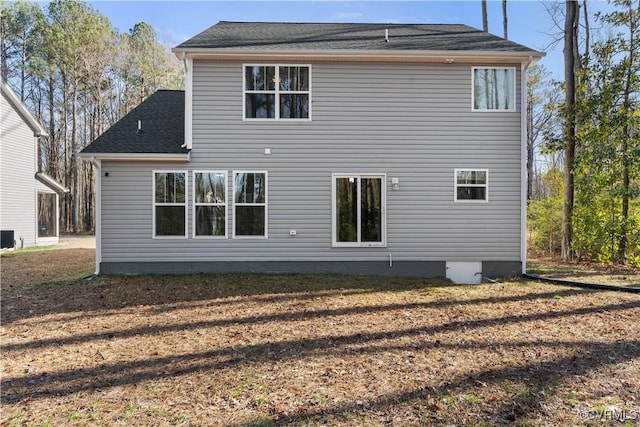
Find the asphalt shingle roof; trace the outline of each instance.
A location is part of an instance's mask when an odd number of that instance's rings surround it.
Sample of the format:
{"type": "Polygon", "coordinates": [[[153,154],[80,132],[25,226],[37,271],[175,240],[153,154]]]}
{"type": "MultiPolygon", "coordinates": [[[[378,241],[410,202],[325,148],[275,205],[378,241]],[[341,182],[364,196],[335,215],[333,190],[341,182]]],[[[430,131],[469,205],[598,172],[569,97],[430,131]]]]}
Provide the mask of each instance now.
{"type": "Polygon", "coordinates": [[[85,153],[166,153],[171,154],[188,153],[187,149],[181,147],[184,142],[185,100],[184,91],[168,90],[158,90],[112,126],[89,145],[81,151],[85,153]],[[141,121],[142,132],[138,132],[138,121],[141,121]]]}
{"type": "Polygon", "coordinates": [[[354,50],[455,51],[478,51],[535,52],[535,50],[465,25],[457,24],[377,24],[355,23],[301,23],[265,22],[234,22],[222,21],[179,45],[176,49],[195,48],[257,50],[354,50]],[[388,30],[389,42],[385,41],[385,30],[388,30]]]}

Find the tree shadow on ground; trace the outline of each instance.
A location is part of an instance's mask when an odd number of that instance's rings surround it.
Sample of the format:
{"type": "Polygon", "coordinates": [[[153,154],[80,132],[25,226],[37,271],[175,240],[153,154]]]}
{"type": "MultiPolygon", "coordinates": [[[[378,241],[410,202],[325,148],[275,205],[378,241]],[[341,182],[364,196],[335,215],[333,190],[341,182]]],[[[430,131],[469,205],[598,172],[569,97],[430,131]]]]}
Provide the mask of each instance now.
{"type": "MultiPolygon", "coordinates": [[[[627,362],[640,357],[640,341],[621,341],[615,345],[592,342],[580,344],[584,353],[548,361],[530,363],[524,366],[498,368],[459,378],[438,387],[420,387],[406,392],[378,397],[363,404],[353,403],[314,410],[307,410],[294,415],[276,416],[269,419],[260,418],[253,421],[237,424],[245,427],[263,426],[305,425],[311,422],[320,422],[342,418],[346,420],[357,415],[365,416],[372,411],[384,412],[397,405],[415,405],[420,404],[428,406],[433,397],[463,392],[473,393],[479,390],[478,384],[491,385],[510,383],[525,384],[524,392],[518,394],[510,401],[485,409],[484,419],[474,421],[494,425],[512,425],[520,420],[544,416],[543,405],[552,395],[551,391],[554,385],[569,378],[582,376],[599,367],[627,362]]],[[[443,422],[450,426],[450,421],[443,420],[433,412],[429,417],[429,422],[422,421],[427,424],[443,422]]],[[[548,343],[549,345],[571,346],[576,344],[569,342],[548,343]]],[[[503,343],[516,347],[519,343],[503,343]]],[[[532,343],[522,343],[526,346],[532,343]]]]}
{"type": "MultiPolygon", "coordinates": [[[[110,310],[118,310],[129,307],[155,307],[159,310],[183,309],[185,304],[203,303],[209,305],[232,303],[235,297],[249,298],[269,304],[277,301],[311,299],[323,296],[361,294],[380,292],[397,292],[444,287],[448,290],[465,290],[467,285],[455,285],[445,279],[391,278],[370,276],[234,274],[196,274],[175,276],[165,275],[135,276],[102,276],[87,280],[51,282],[22,289],[4,289],[1,302],[0,322],[6,325],[19,320],[37,321],[40,316],[69,313],[69,320],[94,316],[103,316],[110,310]]],[[[531,298],[538,298],[533,292],[531,298]]],[[[574,292],[581,293],[586,291],[576,290],[574,292]]]]}
{"type": "MultiPolygon", "coordinates": [[[[296,321],[362,314],[371,314],[384,311],[442,308],[450,306],[474,306],[479,304],[512,302],[567,297],[592,293],[594,290],[578,289],[560,289],[556,292],[533,293],[522,295],[489,297],[466,300],[449,299],[426,302],[367,305],[343,308],[330,308],[266,314],[210,320],[181,322],[163,325],[104,331],[99,333],[77,334],[65,337],[38,339],[20,343],[3,345],[3,351],[12,351],[82,343],[107,339],[120,339],[140,336],[159,335],[163,333],[194,330],[202,328],[213,328],[234,325],[263,324],[282,321],[296,321]]],[[[320,290],[316,292],[306,292],[301,295],[281,294],[273,296],[263,296],[243,297],[243,301],[257,298],[260,303],[270,304],[292,299],[299,300],[330,296],[333,292],[320,290]]],[[[191,308],[183,304],[155,305],[146,309],[138,306],[139,314],[154,314],[158,312],[167,313],[173,310],[191,308]]],[[[361,294],[372,292],[386,291],[386,288],[379,287],[374,289],[359,289],[349,290],[344,288],[337,291],[340,295],[361,294]]],[[[85,313],[64,317],[56,317],[55,322],[68,322],[88,319],[92,315],[85,313]]],[[[207,303],[208,308],[214,309],[220,305],[237,303],[237,299],[223,300],[207,303]]],[[[100,311],[93,316],[105,317],[105,313],[100,311]]],[[[111,315],[115,316],[119,312],[115,311],[111,315]]]]}
{"type": "MultiPolygon", "coordinates": [[[[288,360],[302,360],[322,354],[341,355],[353,353],[353,345],[362,346],[358,351],[377,353],[385,350],[388,341],[413,337],[429,337],[439,333],[450,333],[536,321],[560,321],[564,318],[596,313],[621,311],[640,307],[640,300],[623,303],[585,307],[567,310],[528,314],[514,314],[486,319],[453,321],[439,324],[387,331],[362,332],[356,334],[297,339],[240,346],[230,346],[209,351],[161,357],[114,364],[106,363],[90,368],[82,367],[66,371],[6,378],[2,379],[1,396],[4,403],[15,403],[26,399],[35,400],[50,396],[65,396],[79,392],[101,390],[112,387],[137,384],[145,381],[169,377],[174,378],[197,372],[212,372],[256,364],[266,364],[288,360]]],[[[640,357],[640,341],[620,341],[614,345],[595,342],[548,342],[534,343],[481,341],[473,343],[450,344],[427,340],[418,347],[412,344],[392,345],[396,349],[417,350],[445,348],[492,348],[498,345],[523,346],[530,345],[580,347],[582,351],[569,358],[545,362],[533,362],[526,366],[501,368],[478,373],[472,378],[461,378],[457,381],[443,386],[439,390],[419,389],[398,395],[380,398],[371,405],[382,408],[397,402],[421,399],[426,393],[443,392],[453,387],[468,387],[471,381],[494,382],[509,379],[531,382],[536,392],[567,375],[576,375],[603,365],[622,362],[640,357]]],[[[316,412],[299,414],[292,418],[277,420],[277,424],[297,423],[354,409],[338,406],[316,412]]],[[[501,412],[508,412],[509,408],[502,408],[501,412]]]]}

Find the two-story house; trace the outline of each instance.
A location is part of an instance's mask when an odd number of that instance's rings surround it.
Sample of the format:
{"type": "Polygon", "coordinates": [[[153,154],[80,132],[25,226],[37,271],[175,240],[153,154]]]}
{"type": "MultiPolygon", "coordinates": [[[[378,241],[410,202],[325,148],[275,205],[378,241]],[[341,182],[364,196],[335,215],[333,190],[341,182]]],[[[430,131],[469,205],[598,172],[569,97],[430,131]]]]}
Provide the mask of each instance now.
{"type": "Polygon", "coordinates": [[[186,68],[186,91],[158,91],[86,148],[81,155],[98,165],[98,270],[105,273],[262,272],[343,273],[428,277],[447,276],[458,282],[478,281],[483,276],[520,275],[525,265],[526,152],[525,148],[526,70],[542,53],[464,25],[432,25],[221,22],[173,49],[186,68]]]}
{"type": "Polygon", "coordinates": [[[24,248],[36,246],[58,245],[59,237],[59,198],[69,190],[39,169],[38,154],[39,138],[47,136],[46,131],[9,86],[4,82],[0,82],[0,227],[2,249],[9,248],[24,248]]]}

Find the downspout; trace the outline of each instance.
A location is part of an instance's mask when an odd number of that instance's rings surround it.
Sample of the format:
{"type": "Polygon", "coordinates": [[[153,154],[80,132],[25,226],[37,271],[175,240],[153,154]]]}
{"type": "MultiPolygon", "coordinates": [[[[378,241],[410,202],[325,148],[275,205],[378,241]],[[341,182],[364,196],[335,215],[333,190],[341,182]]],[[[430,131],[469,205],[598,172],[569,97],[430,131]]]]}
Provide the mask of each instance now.
{"type": "Polygon", "coordinates": [[[96,158],[91,156],[90,161],[96,168],[96,177],[95,222],[95,237],[96,241],[95,256],[96,267],[94,275],[100,275],[101,253],[101,189],[101,179],[102,175],[101,166],[101,161],[94,159],[96,158]]]}
{"type": "Polygon", "coordinates": [[[184,51],[181,58],[183,62],[185,70],[185,125],[184,142],[181,148],[186,148],[190,150],[192,147],[192,116],[193,94],[193,58],[187,58],[184,51]]]}
{"type": "Polygon", "coordinates": [[[527,164],[527,76],[527,70],[534,60],[530,55],[526,63],[522,63],[521,74],[521,252],[522,274],[526,274],[527,254],[527,164]]]}

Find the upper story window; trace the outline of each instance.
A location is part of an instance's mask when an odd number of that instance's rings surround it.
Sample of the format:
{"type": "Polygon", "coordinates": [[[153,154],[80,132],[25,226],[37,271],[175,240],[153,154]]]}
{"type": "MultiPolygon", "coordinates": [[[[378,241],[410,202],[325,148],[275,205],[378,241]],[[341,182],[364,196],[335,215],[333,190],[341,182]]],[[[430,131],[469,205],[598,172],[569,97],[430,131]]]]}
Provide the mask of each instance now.
{"type": "Polygon", "coordinates": [[[154,178],[153,198],[154,204],[154,224],[153,229],[155,237],[164,236],[175,236],[186,237],[186,193],[187,189],[186,176],[186,172],[182,171],[154,171],[154,178]]]}
{"type": "Polygon", "coordinates": [[[492,67],[473,67],[473,110],[496,111],[516,111],[516,103],[515,68],[511,67],[506,68],[492,67]]]}
{"type": "Polygon", "coordinates": [[[488,170],[484,169],[475,170],[469,169],[455,169],[454,201],[480,201],[484,202],[488,201],[488,170]]]}
{"type": "Polygon", "coordinates": [[[287,119],[310,120],[310,107],[311,67],[296,65],[245,65],[244,70],[244,119],[287,119]]]}

